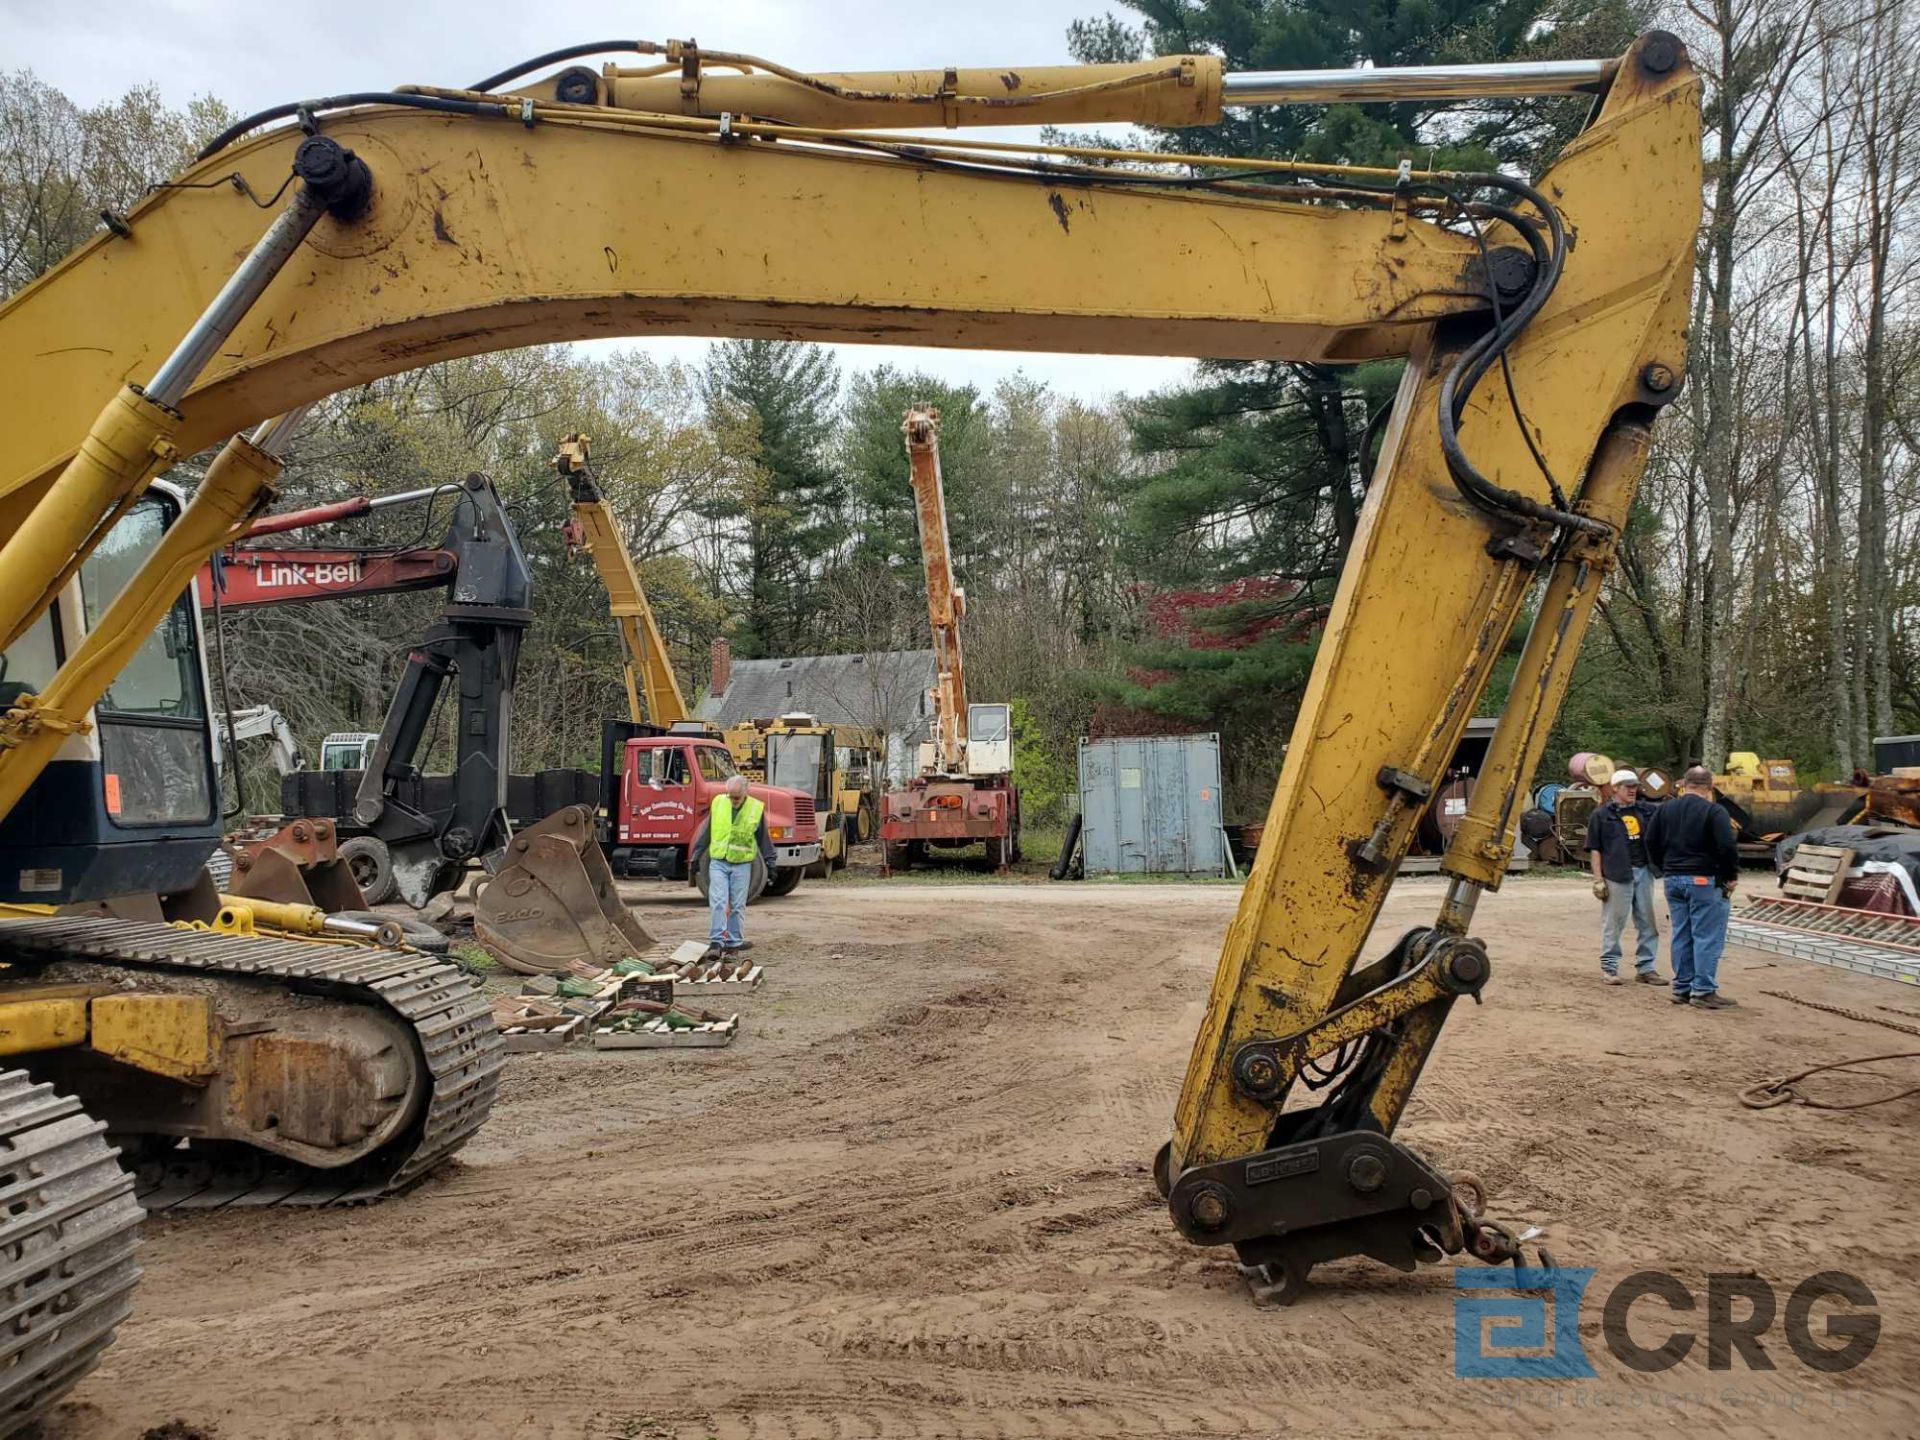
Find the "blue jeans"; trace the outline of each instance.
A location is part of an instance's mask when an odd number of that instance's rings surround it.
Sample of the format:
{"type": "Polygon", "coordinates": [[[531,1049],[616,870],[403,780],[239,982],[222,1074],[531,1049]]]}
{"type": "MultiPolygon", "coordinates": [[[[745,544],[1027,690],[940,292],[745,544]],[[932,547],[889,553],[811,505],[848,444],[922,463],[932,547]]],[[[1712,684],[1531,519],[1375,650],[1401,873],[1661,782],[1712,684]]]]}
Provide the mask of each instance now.
{"type": "Polygon", "coordinates": [[[1715,882],[1695,883],[1700,877],[1669,875],[1664,880],[1670,915],[1674,996],[1679,997],[1704,997],[1717,992],[1717,969],[1726,940],[1730,901],[1715,882]]]}
{"type": "Polygon", "coordinates": [[[1606,976],[1617,975],[1622,954],[1622,937],[1630,914],[1634,924],[1636,939],[1635,968],[1640,973],[1652,973],[1656,966],[1658,933],[1654,901],[1654,876],[1648,867],[1636,866],[1630,883],[1609,882],[1609,895],[1603,906],[1603,941],[1601,964],[1606,976]]]}
{"type": "Polygon", "coordinates": [[[712,857],[709,862],[710,944],[727,949],[738,948],[744,941],[743,926],[753,868],[751,862],[731,862],[712,857]]]}

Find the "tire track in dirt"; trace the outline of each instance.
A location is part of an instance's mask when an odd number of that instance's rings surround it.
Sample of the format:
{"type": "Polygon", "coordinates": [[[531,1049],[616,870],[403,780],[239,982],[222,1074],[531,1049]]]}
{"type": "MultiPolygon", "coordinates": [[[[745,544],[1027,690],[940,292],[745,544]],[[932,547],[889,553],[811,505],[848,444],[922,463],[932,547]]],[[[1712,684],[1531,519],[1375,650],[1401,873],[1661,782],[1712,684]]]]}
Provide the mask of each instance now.
{"type": "MultiPolygon", "coordinates": [[[[1452,1374],[1453,1292],[1445,1269],[1402,1275],[1359,1260],[1325,1267],[1299,1307],[1254,1310],[1228,1254],[1191,1248],[1171,1231],[1146,1169],[1165,1133],[1234,895],[1232,891],[1085,886],[828,888],[767,909],[755,936],[772,962],[767,991],[739,1002],[745,1033],[733,1049],[689,1055],[515,1056],[497,1118],[461,1163],[400,1201],[353,1212],[201,1216],[152,1226],[140,1309],[50,1434],[57,1440],[127,1440],[176,1415],[233,1440],[332,1434],[387,1437],[599,1436],[637,1440],[1007,1440],[1320,1434],[1646,1431],[1649,1410],[1575,1419],[1497,1410],[1452,1374]]],[[[1675,1012],[1660,994],[1598,985],[1585,887],[1519,881],[1482,907],[1495,967],[1485,1007],[1461,1006],[1409,1109],[1403,1133],[1441,1164],[1481,1175],[1500,1213],[1549,1222],[1562,1261],[1599,1266],[1600,1283],[1646,1266],[1696,1282],[1723,1268],[1788,1278],[1833,1263],[1870,1278],[1890,1317],[1880,1352],[1854,1377],[1730,1376],[1763,1397],[1880,1398],[1841,1434],[1914,1434],[1920,1341],[1891,1319],[1920,1309],[1920,1242],[1913,1230],[1920,1161],[1906,1142],[1920,1105],[1836,1116],[1740,1110],[1731,1091],[1761,1074],[1872,1047],[1848,1021],[1780,1005],[1707,1017],[1675,1012]]],[[[1701,1435],[1795,1433],[1805,1416],[1711,1399],[1676,1414],[1701,1435]]],[[[1768,986],[1860,1006],[1880,992],[1858,977],[1766,970],[1768,986]]],[[[1607,1379],[1610,1392],[1651,1401],[1706,1386],[1705,1372],[1607,1379]]],[[[1399,886],[1373,951],[1430,912],[1438,887],[1399,886]]],[[[668,936],[704,923],[692,906],[649,898],[647,928],[668,936]]]]}

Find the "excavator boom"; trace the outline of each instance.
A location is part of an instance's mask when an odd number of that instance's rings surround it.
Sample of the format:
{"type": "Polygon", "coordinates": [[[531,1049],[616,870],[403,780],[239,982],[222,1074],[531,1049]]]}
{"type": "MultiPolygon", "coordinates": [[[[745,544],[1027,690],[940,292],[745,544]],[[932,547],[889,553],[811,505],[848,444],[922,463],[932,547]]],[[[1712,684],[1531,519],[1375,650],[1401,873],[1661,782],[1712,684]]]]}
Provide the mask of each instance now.
{"type": "MultiPolygon", "coordinates": [[[[0,724],[0,825],[57,755],[82,742],[94,707],[208,557],[243,532],[272,497],[284,446],[303,407],[342,387],[461,354],[600,335],[692,334],[1348,363],[1394,356],[1408,361],[1265,828],[1266,838],[1225,944],[1158,1174],[1175,1224],[1194,1243],[1232,1246],[1285,1299],[1319,1260],[1360,1253],[1400,1267],[1458,1252],[1512,1259],[1520,1241],[1393,1132],[1455,1000],[1487,986],[1491,958],[1468,932],[1476,895],[1501,883],[1524,783],[1538,761],[1644,466],[1653,418],[1680,393],[1701,182],[1699,85],[1680,42],[1653,31],[1617,60],[1309,75],[1230,75],[1213,57],[1164,57],[1122,67],[806,76],[747,55],[630,43],[678,72],[562,71],[510,95],[414,88],[282,107],[237,125],[197,165],[0,309],[0,373],[16,423],[0,428],[0,635],[9,646],[44,617],[112,525],[173,458],[227,440],[183,513],[46,682],[12,695],[0,724]],[[1598,97],[1590,123],[1532,186],[1507,175],[1185,157],[889,135],[883,127],[1114,120],[1206,125],[1236,105],[1580,92],[1598,97]],[[1449,888],[1437,915],[1374,962],[1359,959],[1416,822],[1530,598],[1536,611],[1469,811],[1442,861],[1449,888]]],[[[72,935],[37,930],[31,943],[71,947],[72,935]]],[[[503,72],[481,88],[523,80],[538,64],[503,72]]]]}

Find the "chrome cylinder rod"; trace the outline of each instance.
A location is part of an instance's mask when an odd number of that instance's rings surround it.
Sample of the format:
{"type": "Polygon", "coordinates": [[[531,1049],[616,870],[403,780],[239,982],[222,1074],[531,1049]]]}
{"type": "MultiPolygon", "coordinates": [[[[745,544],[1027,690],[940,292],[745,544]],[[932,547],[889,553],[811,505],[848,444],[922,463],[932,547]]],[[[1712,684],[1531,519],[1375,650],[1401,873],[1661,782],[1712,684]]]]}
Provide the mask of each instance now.
{"type": "Polygon", "coordinates": [[[1357,103],[1591,93],[1605,89],[1620,62],[1608,59],[1342,69],[1227,73],[1223,79],[1221,102],[1226,106],[1357,103]]]}
{"type": "Polygon", "coordinates": [[[263,452],[278,458],[282,458],[299,425],[312,408],[312,403],[306,403],[295,407],[274,418],[261,422],[248,436],[250,443],[263,452]]]}
{"type": "Polygon", "coordinates": [[[304,184],[247,256],[144,389],[148,397],[161,405],[177,408],[216,351],[224,343],[326,211],[325,200],[304,184]]]}

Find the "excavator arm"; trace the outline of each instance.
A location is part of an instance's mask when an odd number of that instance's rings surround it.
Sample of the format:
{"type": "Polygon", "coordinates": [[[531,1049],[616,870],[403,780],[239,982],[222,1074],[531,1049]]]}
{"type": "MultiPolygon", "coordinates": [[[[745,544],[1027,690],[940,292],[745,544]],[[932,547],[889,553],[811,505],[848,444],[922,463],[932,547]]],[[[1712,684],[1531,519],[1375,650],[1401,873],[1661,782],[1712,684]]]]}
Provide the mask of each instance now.
{"type": "Polygon", "coordinates": [[[43,609],[101,528],[169,458],[235,436],[166,542],[44,692],[18,700],[0,725],[1,813],[194,571],[269,496],[288,414],[338,388],[452,356],[571,337],[674,333],[1343,362],[1404,355],[1407,367],[1270,812],[1260,857],[1227,937],[1159,1173],[1177,1227],[1196,1243],[1233,1245],[1284,1297],[1319,1260],[1362,1253],[1399,1266],[1461,1250],[1498,1260],[1517,1247],[1442,1170],[1391,1137],[1454,1002],[1486,986],[1490,957],[1467,932],[1477,894],[1500,885],[1525,779],[1537,763],[1646,459],[1651,422],[1681,387],[1700,180],[1699,87],[1680,42],[1656,31],[1615,62],[1237,77],[1206,57],[1172,57],[1134,68],[816,77],[681,46],[675,73],[566,72],[514,96],[415,90],[308,104],[295,127],[234,139],[0,310],[0,373],[19,423],[0,430],[0,631],[14,636],[43,609]],[[1158,170],[1113,168],[1110,155],[952,139],[889,139],[880,126],[1110,119],[1209,124],[1222,105],[1575,92],[1598,96],[1591,122],[1533,186],[1506,176],[1156,157],[1158,170]],[[1436,919],[1365,965],[1360,958],[1417,818],[1528,604],[1535,616],[1468,815],[1442,862],[1450,884],[1436,919]],[[255,204],[293,173],[293,197],[278,214],[255,204]]]}

